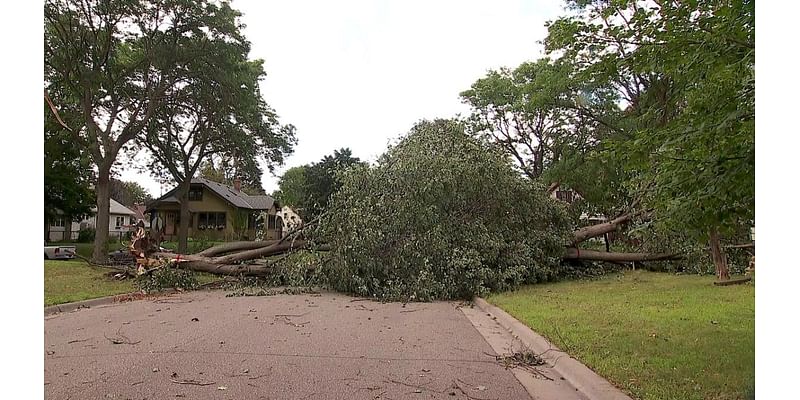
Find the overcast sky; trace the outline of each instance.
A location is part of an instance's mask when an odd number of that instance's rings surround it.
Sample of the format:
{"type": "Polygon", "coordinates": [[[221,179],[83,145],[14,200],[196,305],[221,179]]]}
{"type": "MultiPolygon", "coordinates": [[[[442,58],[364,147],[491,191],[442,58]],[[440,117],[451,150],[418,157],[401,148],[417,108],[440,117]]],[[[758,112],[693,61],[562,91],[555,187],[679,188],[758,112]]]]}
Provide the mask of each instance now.
{"type": "MultiPolygon", "coordinates": [[[[314,162],[342,147],[351,147],[355,156],[372,161],[385,150],[387,143],[404,133],[419,119],[445,117],[468,113],[468,108],[460,102],[458,95],[489,70],[505,66],[511,67],[544,56],[540,42],[546,35],[545,22],[563,13],[562,2],[557,0],[447,0],[425,1],[402,0],[364,1],[280,1],[232,0],[232,6],[242,12],[246,36],[252,43],[251,57],[264,59],[267,76],[261,84],[265,100],[278,112],[282,122],[296,125],[298,142],[293,154],[276,171],[277,176],[289,167],[314,162]]],[[[137,181],[157,197],[171,187],[162,187],[148,175],[129,169],[121,171],[121,179],[137,181]]],[[[277,189],[277,178],[265,171],[262,181],[267,192],[277,189]]]]}

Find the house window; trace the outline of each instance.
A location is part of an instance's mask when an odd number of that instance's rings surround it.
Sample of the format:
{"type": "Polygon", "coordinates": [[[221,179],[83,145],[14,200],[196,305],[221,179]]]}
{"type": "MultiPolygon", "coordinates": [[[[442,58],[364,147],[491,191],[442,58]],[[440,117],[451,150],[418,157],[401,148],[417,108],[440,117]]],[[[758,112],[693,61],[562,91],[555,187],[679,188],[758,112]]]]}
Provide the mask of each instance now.
{"type": "Polygon", "coordinates": [[[556,192],[556,197],[557,199],[568,203],[572,203],[574,200],[575,194],[573,191],[565,190],[560,190],[556,192]]]}
{"type": "Polygon", "coordinates": [[[188,200],[191,201],[202,201],[202,193],[203,195],[202,185],[191,185],[188,194],[188,200]]]}
{"type": "Polygon", "coordinates": [[[65,226],[65,222],[63,217],[59,217],[53,220],[52,226],[57,227],[63,227],[65,226]]]}
{"type": "Polygon", "coordinates": [[[217,229],[224,229],[226,226],[226,212],[202,212],[198,214],[198,230],[217,229]]]}
{"type": "Polygon", "coordinates": [[[272,230],[276,229],[276,215],[268,215],[268,219],[267,228],[268,230],[272,230]]]}
{"type": "Polygon", "coordinates": [[[131,225],[135,225],[136,223],[136,221],[134,217],[130,217],[129,224],[131,225]]]}
{"type": "Polygon", "coordinates": [[[120,216],[116,216],[118,217],[115,217],[115,228],[117,229],[121,228],[124,224],[124,217],[120,216]]]}

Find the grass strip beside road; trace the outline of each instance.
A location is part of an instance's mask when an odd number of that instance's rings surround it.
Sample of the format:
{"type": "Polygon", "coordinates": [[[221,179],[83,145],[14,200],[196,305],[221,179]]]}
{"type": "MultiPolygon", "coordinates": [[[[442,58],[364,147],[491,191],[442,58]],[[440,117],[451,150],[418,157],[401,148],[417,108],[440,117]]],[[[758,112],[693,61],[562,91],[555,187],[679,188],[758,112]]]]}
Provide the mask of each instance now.
{"type": "Polygon", "coordinates": [[[720,287],[712,285],[713,276],[679,275],[641,271],[630,271],[594,280],[569,281],[528,286],[516,291],[491,296],[486,300],[500,307],[634,397],[641,399],[747,399],[754,397],[755,363],[755,285],[751,284],[720,287]]]}
{"type": "Polygon", "coordinates": [[[104,268],[91,266],[84,261],[76,260],[65,261],[59,260],[44,260],[44,290],[45,306],[72,302],[132,292],[136,290],[133,280],[116,280],[107,276],[112,270],[104,268]]]}

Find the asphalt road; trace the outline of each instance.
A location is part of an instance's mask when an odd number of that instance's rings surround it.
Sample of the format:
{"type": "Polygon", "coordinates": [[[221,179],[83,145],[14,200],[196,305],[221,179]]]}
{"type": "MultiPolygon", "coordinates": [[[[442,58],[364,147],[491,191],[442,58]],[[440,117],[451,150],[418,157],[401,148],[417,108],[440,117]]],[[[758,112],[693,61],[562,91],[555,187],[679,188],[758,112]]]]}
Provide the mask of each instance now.
{"type": "Polygon", "coordinates": [[[416,303],[380,303],[331,293],[258,297],[226,297],[223,291],[201,291],[79,310],[45,317],[45,393],[47,399],[492,399],[578,398],[574,389],[549,370],[542,375],[518,368],[508,369],[494,356],[513,348],[513,339],[484,314],[454,302],[416,303]]]}

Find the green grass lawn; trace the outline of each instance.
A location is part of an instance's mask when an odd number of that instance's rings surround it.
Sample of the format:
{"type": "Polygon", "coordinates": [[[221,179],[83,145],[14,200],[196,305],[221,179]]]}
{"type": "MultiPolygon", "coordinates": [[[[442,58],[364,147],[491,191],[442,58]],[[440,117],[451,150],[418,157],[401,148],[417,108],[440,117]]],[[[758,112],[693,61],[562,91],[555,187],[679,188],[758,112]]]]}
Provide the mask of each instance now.
{"type": "MultiPolygon", "coordinates": [[[[105,268],[91,266],[85,262],[80,260],[63,261],[59,260],[44,260],[44,272],[45,306],[84,300],[101,297],[134,292],[138,290],[135,281],[130,279],[122,281],[109,278],[108,273],[113,271],[105,268]]],[[[223,279],[219,276],[208,273],[199,272],[194,274],[198,284],[202,285],[223,279]]]]}
{"type": "Polygon", "coordinates": [[[75,260],[70,261],[50,260],[44,260],[44,288],[45,306],[119,294],[132,292],[137,290],[132,280],[120,281],[108,278],[109,269],[91,266],[83,261],[75,260]]]}
{"type": "Polygon", "coordinates": [[[528,286],[520,290],[491,296],[486,300],[500,307],[634,397],[641,399],[744,399],[753,397],[755,376],[755,286],[751,284],[722,287],[712,286],[714,276],[679,275],[641,271],[629,271],[592,281],[574,281],[528,286]]]}

